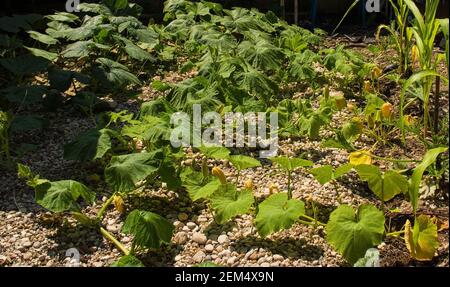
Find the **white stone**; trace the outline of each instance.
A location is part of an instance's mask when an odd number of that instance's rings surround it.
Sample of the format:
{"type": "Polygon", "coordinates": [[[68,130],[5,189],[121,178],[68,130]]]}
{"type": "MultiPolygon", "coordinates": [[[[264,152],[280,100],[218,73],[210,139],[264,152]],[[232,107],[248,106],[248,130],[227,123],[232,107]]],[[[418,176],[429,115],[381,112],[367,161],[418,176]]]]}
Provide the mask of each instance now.
{"type": "Polygon", "coordinates": [[[207,238],[204,234],[200,233],[194,233],[192,237],[192,240],[197,243],[202,245],[206,243],[207,242],[207,238]]]}
{"type": "Polygon", "coordinates": [[[220,244],[223,244],[228,241],[228,236],[226,235],[220,235],[217,240],[220,244]]]}

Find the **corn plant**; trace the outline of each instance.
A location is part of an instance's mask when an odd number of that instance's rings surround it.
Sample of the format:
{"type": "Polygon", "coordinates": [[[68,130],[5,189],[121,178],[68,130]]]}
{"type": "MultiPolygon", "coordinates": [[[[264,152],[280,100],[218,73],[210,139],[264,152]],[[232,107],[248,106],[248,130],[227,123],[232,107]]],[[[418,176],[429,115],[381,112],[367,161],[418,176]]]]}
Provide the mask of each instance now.
{"type": "MultiPolygon", "coordinates": [[[[404,0],[409,9],[414,16],[415,20],[411,30],[413,34],[416,46],[419,53],[419,63],[422,71],[436,71],[438,63],[442,59],[440,55],[433,57],[434,44],[436,36],[439,33],[440,23],[436,18],[436,12],[439,4],[439,0],[434,0],[426,1],[426,6],[424,15],[423,16],[413,1],[409,0],[404,0]]],[[[425,77],[419,82],[421,83],[422,95],[421,100],[423,101],[424,123],[424,136],[427,136],[430,117],[429,116],[429,100],[434,77],[431,74],[425,77]]]]}
{"type": "Polygon", "coordinates": [[[408,21],[409,9],[404,0],[392,1],[394,0],[389,0],[389,2],[392,7],[395,14],[395,26],[391,25],[391,26],[383,24],[378,27],[377,32],[377,39],[381,38],[380,37],[381,30],[387,30],[391,35],[395,43],[395,47],[397,51],[399,59],[399,70],[402,75],[405,74],[410,65],[409,53],[411,46],[411,34],[408,28],[408,21]]]}

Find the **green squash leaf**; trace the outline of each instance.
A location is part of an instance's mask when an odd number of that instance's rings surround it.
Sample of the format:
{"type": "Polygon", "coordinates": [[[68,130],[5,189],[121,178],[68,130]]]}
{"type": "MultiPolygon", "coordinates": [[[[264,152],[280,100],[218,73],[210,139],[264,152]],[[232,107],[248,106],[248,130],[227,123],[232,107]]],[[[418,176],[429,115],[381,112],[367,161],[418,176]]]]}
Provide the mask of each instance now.
{"type": "Polygon", "coordinates": [[[310,172],[320,184],[324,185],[324,184],[330,182],[328,181],[334,180],[342,176],[350,171],[353,167],[353,165],[349,164],[344,164],[333,170],[333,167],[330,165],[326,165],[316,168],[310,170],[310,172]]]}
{"type": "Polygon", "coordinates": [[[310,170],[310,172],[319,183],[323,185],[327,183],[333,179],[334,172],[333,171],[333,167],[330,165],[326,165],[316,168],[310,170]]]}
{"type": "Polygon", "coordinates": [[[220,186],[219,190],[210,198],[212,207],[215,213],[215,219],[217,223],[221,224],[225,223],[236,216],[247,213],[254,202],[252,191],[248,190],[237,191],[234,185],[229,184],[226,186],[220,186]]]}
{"type": "Polygon", "coordinates": [[[4,89],[0,91],[0,93],[4,95],[8,101],[16,103],[25,104],[29,105],[38,102],[42,100],[48,89],[44,86],[32,85],[34,86],[12,86],[4,89]]]}
{"type": "Polygon", "coordinates": [[[133,210],[127,217],[122,228],[122,232],[126,234],[133,234],[134,236],[133,242],[138,246],[145,248],[159,248],[162,243],[170,243],[173,232],[175,228],[171,222],[157,214],[151,212],[139,210],[133,210]]]}
{"type": "Polygon", "coordinates": [[[382,212],[372,205],[365,204],[360,206],[356,214],[353,208],[347,205],[341,205],[330,214],[330,218],[326,226],[327,240],[349,263],[354,264],[358,259],[363,257],[368,249],[381,243],[384,232],[384,224],[385,220],[382,212]]]}
{"type": "Polygon", "coordinates": [[[125,48],[125,51],[131,58],[141,62],[145,61],[149,61],[154,62],[155,58],[149,53],[133,43],[133,42],[125,38],[121,38],[125,45],[124,50],[125,48]]]}
{"type": "Polygon", "coordinates": [[[106,129],[92,129],[78,135],[76,139],[72,142],[64,146],[64,158],[68,160],[90,161],[96,159],[101,158],[110,150],[112,146],[111,137],[112,130],[106,129]]]}
{"type": "Polygon", "coordinates": [[[110,267],[145,267],[143,263],[137,258],[131,255],[126,255],[124,256],[123,256],[118,260],[110,265],[110,267]]]}
{"type": "Polygon", "coordinates": [[[304,159],[298,158],[289,158],[285,156],[280,156],[278,157],[270,158],[270,160],[278,164],[280,167],[286,171],[291,172],[295,170],[296,168],[301,167],[306,167],[313,166],[313,162],[304,159]]]}
{"type": "Polygon", "coordinates": [[[29,34],[31,38],[35,39],[35,40],[48,45],[53,45],[59,42],[58,41],[58,40],[48,35],[40,33],[36,31],[28,31],[28,35],[29,34]]]}
{"type": "Polygon", "coordinates": [[[30,75],[43,71],[47,68],[49,64],[49,60],[39,57],[32,55],[28,54],[26,55],[22,55],[15,58],[10,58],[0,59],[0,64],[6,69],[17,76],[21,76],[30,75]]]}
{"type": "Polygon", "coordinates": [[[263,238],[274,232],[281,230],[290,228],[301,215],[305,213],[305,207],[304,202],[294,199],[288,200],[288,195],[285,193],[277,193],[270,196],[261,203],[258,207],[259,210],[255,220],[258,232],[263,238]]]}
{"type": "Polygon", "coordinates": [[[220,160],[221,159],[228,159],[229,157],[230,152],[228,148],[219,146],[213,146],[209,147],[203,146],[199,148],[200,152],[203,153],[206,157],[220,160]]]}
{"type": "Polygon", "coordinates": [[[65,12],[59,12],[52,15],[45,16],[45,18],[46,18],[52,21],[65,22],[72,23],[79,19],[79,17],[74,14],[65,12]]]}
{"type": "Polygon", "coordinates": [[[36,202],[45,208],[51,211],[56,213],[61,212],[72,210],[74,211],[79,210],[79,206],[77,202],[78,198],[81,197],[89,204],[93,204],[95,198],[95,194],[87,187],[81,183],[71,180],[61,180],[63,181],[50,182],[50,184],[44,186],[47,188],[39,188],[39,186],[36,187],[36,192],[35,194],[36,202]]]}
{"type": "Polygon", "coordinates": [[[31,115],[32,116],[18,116],[14,118],[11,124],[11,131],[14,132],[21,132],[33,130],[38,129],[43,129],[48,123],[48,121],[44,118],[39,116],[35,116],[31,115]]]}
{"type": "Polygon", "coordinates": [[[149,153],[138,153],[118,156],[114,156],[105,170],[105,181],[112,187],[114,191],[123,192],[131,191],[135,189],[137,183],[157,173],[162,154],[159,150],[149,153]]]}
{"type": "Polygon", "coordinates": [[[100,58],[95,61],[101,65],[96,67],[93,70],[93,76],[97,79],[104,85],[107,87],[111,86],[111,84],[116,87],[122,87],[129,84],[141,84],[140,80],[133,74],[129,72],[127,67],[119,63],[106,58],[100,58]]]}
{"type": "Polygon", "coordinates": [[[56,60],[58,58],[58,54],[57,53],[49,52],[45,50],[24,46],[24,48],[30,51],[32,55],[43,58],[47,60],[52,61],[56,60]]]}
{"type": "Polygon", "coordinates": [[[200,199],[204,199],[208,198],[216,192],[219,188],[221,184],[219,180],[215,177],[209,176],[205,177],[202,172],[197,172],[190,168],[185,168],[180,175],[183,185],[189,193],[190,198],[194,201],[196,201],[200,199]]]}
{"type": "Polygon", "coordinates": [[[398,194],[405,193],[408,189],[408,182],[406,177],[394,171],[387,171],[382,173],[378,167],[373,165],[367,165],[363,164],[355,167],[356,171],[357,171],[359,176],[363,181],[367,181],[369,187],[372,192],[379,198],[384,201],[387,201],[393,198],[398,194]]]}
{"type": "Polygon", "coordinates": [[[257,167],[261,166],[261,163],[257,160],[251,157],[242,155],[233,155],[229,157],[229,159],[230,161],[236,169],[240,171],[245,169],[257,167]]]}

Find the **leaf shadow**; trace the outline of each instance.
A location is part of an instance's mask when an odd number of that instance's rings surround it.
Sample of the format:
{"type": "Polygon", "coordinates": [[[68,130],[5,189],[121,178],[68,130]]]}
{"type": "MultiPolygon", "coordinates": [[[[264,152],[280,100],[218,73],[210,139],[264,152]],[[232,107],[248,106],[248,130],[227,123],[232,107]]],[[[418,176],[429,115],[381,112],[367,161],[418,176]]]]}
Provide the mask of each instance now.
{"type": "Polygon", "coordinates": [[[278,254],[286,258],[299,259],[310,261],[318,260],[323,256],[324,250],[318,246],[309,244],[305,239],[300,239],[289,237],[274,240],[253,236],[249,236],[239,240],[232,244],[233,248],[241,251],[242,252],[247,252],[252,249],[258,248],[262,248],[268,250],[273,254],[278,254]]]}
{"type": "Polygon", "coordinates": [[[57,244],[52,248],[48,249],[47,254],[48,256],[53,257],[59,261],[63,261],[66,256],[66,251],[71,248],[77,249],[80,254],[80,262],[86,262],[89,260],[83,256],[94,254],[98,249],[105,248],[103,238],[99,231],[79,224],[74,225],[64,222],[55,226],[57,232],[47,237],[52,240],[57,244]]]}

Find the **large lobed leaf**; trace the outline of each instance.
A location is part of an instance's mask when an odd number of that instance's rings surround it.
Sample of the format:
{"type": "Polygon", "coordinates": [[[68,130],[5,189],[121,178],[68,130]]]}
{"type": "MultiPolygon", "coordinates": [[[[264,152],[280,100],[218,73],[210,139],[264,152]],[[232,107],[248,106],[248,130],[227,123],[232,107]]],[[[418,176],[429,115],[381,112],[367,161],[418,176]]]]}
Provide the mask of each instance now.
{"type": "Polygon", "coordinates": [[[290,228],[301,215],[305,213],[305,207],[304,202],[294,199],[288,200],[288,195],[285,193],[278,193],[272,195],[262,202],[258,207],[259,210],[255,220],[258,232],[263,238],[274,232],[281,230],[290,228]]]}
{"type": "Polygon", "coordinates": [[[384,201],[388,201],[397,195],[397,194],[406,193],[408,189],[408,182],[406,177],[392,170],[382,173],[377,166],[371,165],[362,164],[355,167],[358,174],[361,179],[367,182],[370,189],[379,198],[384,201]]]}
{"type": "Polygon", "coordinates": [[[182,181],[182,185],[186,188],[190,197],[194,202],[200,199],[204,199],[208,198],[216,192],[219,188],[221,184],[218,178],[210,176],[205,177],[202,172],[197,172],[191,169],[192,168],[188,168],[183,171],[180,175],[182,181]]]}
{"type": "Polygon", "coordinates": [[[110,150],[112,145],[110,133],[111,134],[113,130],[105,129],[92,129],[82,133],[72,142],[64,146],[64,158],[70,160],[88,161],[96,159],[101,158],[110,150]]]}
{"type": "Polygon", "coordinates": [[[349,164],[345,164],[340,166],[334,170],[332,166],[330,165],[326,165],[316,168],[310,170],[310,172],[320,184],[324,185],[324,184],[330,182],[328,181],[334,180],[342,176],[350,171],[353,167],[353,165],[349,164]]]}
{"type": "Polygon", "coordinates": [[[35,194],[36,202],[45,208],[53,212],[62,212],[72,210],[80,210],[77,201],[79,197],[83,198],[88,204],[93,204],[96,195],[87,187],[81,183],[71,180],[62,180],[60,181],[52,182],[42,185],[36,187],[36,192],[35,194]]]}
{"type": "Polygon", "coordinates": [[[211,197],[211,205],[215,213],[215,219],[217,223],[222,224],[233,218],[238,215],[244,214],[248,212],[254,202],[252,191],[248,190],[237,191],[235,186],[231,184],[220,186],[219,190],[211,197]]]}
{"type": "Polygon", "coordinates": [[[105,170],[105,181],[112,187],[114,191],[125,192],[131,191],[135,189],[137,183],[144,180],[151,175],[155,175],[158,170],[162,154],[160,150],[149,153],[137,153],[112,157],[111,161],[105,170]]]}
{"type": "Polygon", "coordinates": [[[242,155],[233,155],[229,157],[229,159],[230,161],[236,169],[241,170],[257,167],[261,166],[261,163],[257,160],[251,157],[242,155]]]}
{"type": "Polygon", "coordinates": [[[145,248],[159,248],[162,243],[170,243],[173,232],[175,228],[168,220],[155,213],[139,210],[133,210],[127,217],[122,228],[122,232],[126,234],[133,234],[134,236],[133,242],[138,246],[145,248]]]}
{"type": "Polygon", "coordinates": [[[304,159],[298,158],[289,158],[285,156],[280,156],[272,158],[270,160],[276,163],[283,169],[290,172],[299,167],[305,167],[312,166],[313,162],[304,159]]]}
{"type": "Polygon", "coordinates": [[[360,206],[355,214],[353,207],[346,205],[341,205],[330,214],[330,219],[326,226],[327,240],[349,263],[354,264],[360,258],[364,257],[366,250],[381,243],[384,232],[384,223],[385,221],[383,213],[372,205],[366,204],[360,206]]]}

